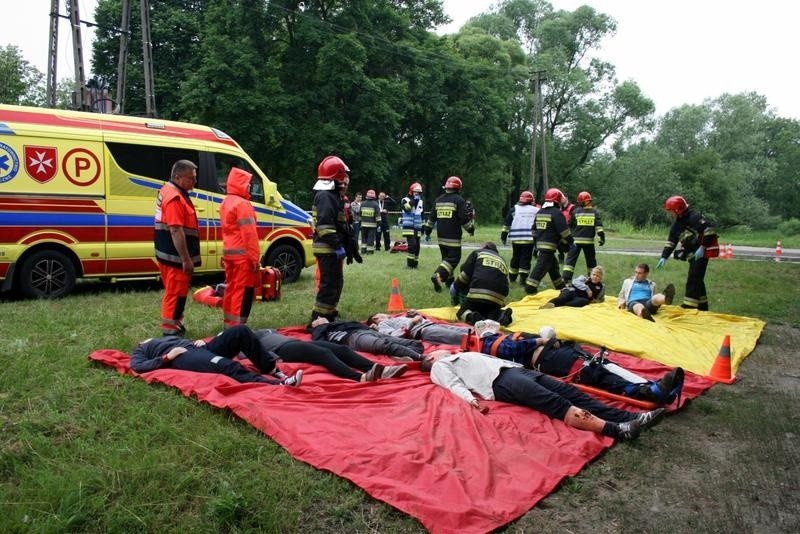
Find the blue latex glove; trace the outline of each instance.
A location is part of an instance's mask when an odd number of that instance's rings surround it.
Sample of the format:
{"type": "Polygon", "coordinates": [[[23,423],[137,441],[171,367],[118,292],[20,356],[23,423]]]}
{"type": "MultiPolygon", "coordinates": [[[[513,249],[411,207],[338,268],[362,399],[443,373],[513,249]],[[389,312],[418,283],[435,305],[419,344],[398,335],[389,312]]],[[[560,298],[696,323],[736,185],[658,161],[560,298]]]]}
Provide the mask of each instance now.
{"type": "Polygon", "coordinates": [[[656,268],[663,268],[666,263],[666,258],[661,257],[657,263],[656,268]]]}
{"type": "Polygon", "coordinates": [[[424,240],[425,238],[425,242],[428,243],[431,241],[431,237],[430,234],[426,234],[424,240]]]}
{"type": "Polygon", "coordinates": [[[694,255],[694,260],[699,260],[703,257],[705,252],[705,248],[701,245],[696,251],[694,255]]]}
{"type": "Polygon", "coordinates": [[[342,260],[345,259],[346,255],[347,255],[345,249],[342,247],[340,247],[335,250],[335,252],[338,260],[342,260]]]}

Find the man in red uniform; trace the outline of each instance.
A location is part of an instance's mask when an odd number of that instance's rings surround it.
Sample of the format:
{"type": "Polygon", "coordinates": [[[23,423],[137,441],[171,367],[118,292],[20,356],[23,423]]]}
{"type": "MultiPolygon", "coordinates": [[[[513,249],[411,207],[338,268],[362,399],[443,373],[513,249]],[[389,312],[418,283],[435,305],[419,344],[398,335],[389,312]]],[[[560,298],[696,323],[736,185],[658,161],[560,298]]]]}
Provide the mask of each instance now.
{"type": "Polygon", "coordinates": [[[225,328],[247,323],[252,306],[259,267],[260,247],[257,230],[255,210],[249,200],[252,174],[236,167],[230,170],[226,184],[227,195],[221,204],[220,213],[223,242],[223,255],[226,279],[226,288],[223,300],[223,316],[225,328]]]}
{"type": "Polygon", "coordinates": [[[158,262],[165,291],[163,296],[161,310],[161,328],[164,335],[184,335],[183,315],[190,282],[195,267],[199,267],[201,263],[198,220],[189,193],[196,184],[196,164],[188,160],[179,160],[172,167],[170,179],[161,189],[158,195],[156,205],[154,241],[156,258],[158,262]]]}

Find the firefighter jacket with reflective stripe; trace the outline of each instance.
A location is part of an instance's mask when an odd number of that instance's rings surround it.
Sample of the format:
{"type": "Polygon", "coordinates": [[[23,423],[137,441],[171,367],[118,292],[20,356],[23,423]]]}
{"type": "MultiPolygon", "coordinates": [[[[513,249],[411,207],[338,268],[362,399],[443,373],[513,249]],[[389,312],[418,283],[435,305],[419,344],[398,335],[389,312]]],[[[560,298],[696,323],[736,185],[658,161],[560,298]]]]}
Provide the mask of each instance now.
{"type": "Polygon", "coordinates": [[[466,202],[458,192],[450,192],[442,195],[436,199],[435,204],[430,213],[429,218],[425,223],[425,233],[429,235],[434,225],[436,225],[439,245],[461,247],[462,227],[467,230],[473,228],[474,223],[471,217],[471,212],[467,209],[466,202]]]}
{"type": "Polygon", "coordinates": [[[713,223],[707,219],[701,214],[689,208],[681,215],[677,217],[672,226],[661,257],[667,259],[680,242],[688,258],[701,246],[705,247],[704,257],[708,258],[719,256],[719,250],[717,233],[713,223]]]}
{"type": "Polygon", "coordinates": [[[251,176],[247,173],[237,173],[231,172],[226,186],[227,195],[221,204],[220,215],[223,244],[223,258],[228,262],[258,264],[260,257],[260,246],[256,223],[255,211],[249,200],[249,189],[251,176]]]}
{"type": "Polygon", "coordinates": [[[412,197],[404,197],[401,202],[401,207],[402,211],[401,220],[403,235],[414,235],[414,231],[422,231],[423,200],[418,194],[412,197]]]}
{"type": "Polygon", "coordinates": [[[179,226],[183,228],[188,252],[194,267],[201,266],[199,227],[195,209],[188,193],[172,182],[166,182],[159,192],[156,205],[154,241],[156,258],[158,262],[171,266],[181,268],[182,261],[173,241],[169,228],[171,226],[179,226]]]}
{"type": "Polygon", "coordinates": [[[605,233],[602,224],[600,214],[596,209],[590,206],[578,207],[573,211],[572,216],[573,223],[572,226],[573,235],[575,244],[584,245],[590,245],[594,244],[594,238],[596,234],[601,235],[605,233]]]}
{"type": "Polygon", "coordinates": [[[315,196],[312,207],[312,216],[314,223],[314,232],[312,249],[314,254],[335,254],[336,249],[345,247],[350,233],[344,209],[344,204],[338,192],[334,191],[318,191],[315,196]]]}
{"type": "Polygon", "coordinates": [[[521,204],[517,203],[508,213],[503,231],[508,232],[508,237],[512,243],[523,244],[531,244],[534,242],[533,233],[533,227],[535,215],[539,211],[539,207],[532,204],[521,204]]]}
{"type": "Polygon", "coordinates": [[[362,201],[360,209],[361,221],[361,228],[377,228],[381,221],[381,218],[378,201],[374,199],[366,199],[362,201]]]}
{"type": "Polygon", "coordinates": [[[572,235],[560,208],[550,203],[545,203],[545,207],[541,208],[534,217],[535,237],[538,249],[551,251],[555,252],[559,247],[559,243],[563,248],[569,246],[572,242],[572,235]]]}
{"type": "Polygon", "coordinates": [[[461,271],[455,282],[458,291],[467,293],[466,298],[493,302],[501,306],[505,305],[505,300],[509,293],[508,267],[503,258],[496,252],[488,248],[484,248],[472,252],[461,267],[461,271]]]}

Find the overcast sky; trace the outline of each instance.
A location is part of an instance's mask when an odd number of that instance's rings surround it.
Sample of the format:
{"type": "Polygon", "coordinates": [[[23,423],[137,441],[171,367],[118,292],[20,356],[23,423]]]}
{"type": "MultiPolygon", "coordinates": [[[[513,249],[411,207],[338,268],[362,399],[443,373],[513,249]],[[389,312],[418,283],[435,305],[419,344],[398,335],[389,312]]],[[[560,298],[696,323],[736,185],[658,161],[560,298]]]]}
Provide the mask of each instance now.
{"type": "MultiPolygon", "coordinates": [[[[781,116],[800,119],[800,100],[798,96],[796,67],[800,50],[800,3],[795,0],[763,0],[747,3],[716,0],[551,0],[556,9],[572,10],[585,3],[617,20],[617,34],[604,40],[599,56],[615,65],[620,80],[633,79],[656,104],[656,112],[660,115],[681,104],[699,104],[706,98],[715,98],[726,92],[731,93],[754,91],[766,96],[769,104],[781,116]]],[[[4,20],[0,32],[0,45],[13,44],[21,48],[24,58],[46,73],[50,0],[0,0],[4,20]]],[[[444,0],[445,11],[455,22],[438,32],[454,32],[471,17],[488,10],[495,2],[491,0],[444,0]]],[[[73,77],[74,68],[70,31],[66,20],[62,20],[60,27],[58,77],[73,77]]],[[[82,20],[92,20],[96,0],[78,0],[82,20]]],[[[84,29],[84,55],[87,74],[90,68],[91,31],[84,29]]]]}

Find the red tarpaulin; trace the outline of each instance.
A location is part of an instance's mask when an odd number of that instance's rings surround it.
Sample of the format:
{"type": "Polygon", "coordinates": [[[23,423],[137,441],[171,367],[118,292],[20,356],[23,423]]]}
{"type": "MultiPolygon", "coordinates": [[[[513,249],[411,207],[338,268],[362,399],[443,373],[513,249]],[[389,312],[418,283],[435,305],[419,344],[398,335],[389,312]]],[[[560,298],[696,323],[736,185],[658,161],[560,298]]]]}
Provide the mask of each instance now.
{"type": "MultiPolygon", "coordinates": [[[[577,474],[583,466],[613,444],[613,439],[574,429],[530,409],[497,402],[487,402],[491,413],[482,415],[448,391],[431,383],[428,375],[418,371],[418,363],[402,378],[369,383],[357,383],[333,376],[320,367],[303,364],[281,364],[283,370],[305,369],[301,388],[239,383],[225,376],[163,369],[137,376],[129,369],[129,355],[115,350],[97,350],[89,358],[145,380],[167,384],[216,407],[228,409],[275,440],[295,458],[348,479],[374,497],[414,517],[432,532],[485,532],[498,528],[522,515],[555,488],[564,477],[577,474]]],[[[660,364],[612,353],[613,360],[641,375],[656,378],[667,370],[660,364]]],[[[683,399],[694,398],[713,384],[706,379],[687,373],[683,399]]],[[[284,334],[307,339],[300,329],[281,329],[284,334]]]]}

